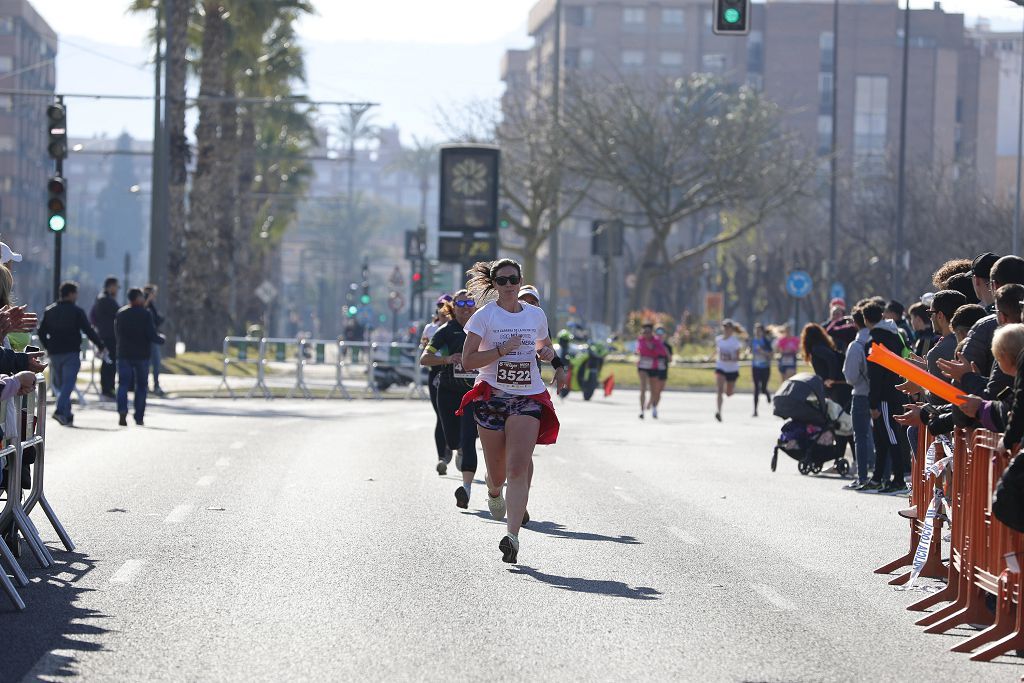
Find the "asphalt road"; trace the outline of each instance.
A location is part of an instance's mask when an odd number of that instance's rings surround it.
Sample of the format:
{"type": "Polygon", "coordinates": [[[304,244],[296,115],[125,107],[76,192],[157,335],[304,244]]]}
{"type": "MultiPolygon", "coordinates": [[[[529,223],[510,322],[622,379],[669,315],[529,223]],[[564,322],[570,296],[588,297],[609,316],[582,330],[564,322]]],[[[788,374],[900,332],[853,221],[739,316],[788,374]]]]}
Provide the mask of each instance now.
{"type": "Polygon", "coordinates": [[[712,394],[666,394],[660,420],[638,421],[633,392],[618,392],[610,399],[561,403],[561,442],[538,450],[529,528],[521,533],[520,565],[503,565],[496,546],[504,527],[488,518],[481,475],[468,512],[454,508],[455,476],[439,477],[433,469],[432,412],[423,401],[241,401],[190,399],[155,402],[144,428],[119,429],[108,405],[78,411],[75,429],[53,428],[48,464],[48,494],[79,547],[73,554],[55,550],[58,565],[44,572],[22,557],[33,583],[21,592],[30,608],[20,615],[0,601],[0,680],[171,681],[418,680],[986,681],[1017,680],[1024,666],[1016,657],[982,665],[947,650],[968,632],[926,636],[903,607],[923,595],[895,590],[871,570],[906,550],[907,527],[895,514],[901,499],[846,492],[836,476],[801,476],[786,455],[773,475],[768,462],[781,420],[749,417],[749,396],[737,396],[726,406],[724,425],[714,422],[712,394]]]}

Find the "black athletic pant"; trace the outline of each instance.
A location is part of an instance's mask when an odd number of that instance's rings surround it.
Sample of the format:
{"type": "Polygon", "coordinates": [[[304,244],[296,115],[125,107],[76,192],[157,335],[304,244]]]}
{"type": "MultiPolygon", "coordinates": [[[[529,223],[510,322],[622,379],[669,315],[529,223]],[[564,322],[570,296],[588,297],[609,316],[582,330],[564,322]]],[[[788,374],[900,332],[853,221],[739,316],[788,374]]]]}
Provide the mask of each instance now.
{"type": "Polygon", "coordinates": [[[752,367],[752,374],[754,385],[754,407],[755,413],[758,409],[759,400],[762,393],[769,401],[771,397],[768,388],[768,384],[771,372],[771,367],[758,368],[760,367],[752,367]]]}
{"type": "Polygon", "coordinates": [[[895,422],[894,417],[904,412],[903,404],[895,402],[882,402],[880,408],[881,416],[873,421],[876,463],[873,478],[876,482],[886,483],[886,475],[891,472],[893,484],[905,483],[905,476],[909,465],[910,451],[906,428],[895,422]]]}
{"type": "Polygon", "coordinates": [[[438,408],[438,391],[436,384],[438,379],[435,374],[434,376],[429,377],[428,388],[431,404],[435,413],[435,425],[434,436],[438,460],[447,459],[447,447],[440,415],[438,408]]]}
{"type": "Polygon", "coordinates": [[[115,388],[117,372],[117,352],[115,339],[103,340],[111,362],[107,363],[100,362],[100,377],[101,393],[111,395],[115,394],[115,388]]]}
{"type": "Polygon", "coordinates": [[[454,414],[461,402],[465,392],[450,391],[442,387],[438,389],[437,399],[438,409],[444,430],[447,446],[452,449],[462,448],[462,472],[477,472],[478,458],[476,450],[477,426],[471,409],[467,409],[461,417],[454,414]]]}

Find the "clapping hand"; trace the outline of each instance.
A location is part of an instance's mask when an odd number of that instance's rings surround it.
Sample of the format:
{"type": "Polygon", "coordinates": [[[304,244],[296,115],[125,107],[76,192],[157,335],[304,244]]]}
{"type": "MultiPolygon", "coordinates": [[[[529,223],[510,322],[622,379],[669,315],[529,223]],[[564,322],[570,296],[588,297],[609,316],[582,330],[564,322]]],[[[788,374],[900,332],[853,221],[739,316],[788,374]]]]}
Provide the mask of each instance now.
{"type": "Polygon", "coordinates": [[[8,305],[0,308],[0,331],[4,336],[11,332],[28,332],[36,328],[38,321],[37,315],[26,310],[26,306],[14,306],[8,305]]]}
{"type": "Polygon", "coordinates": [[[48,365],[42,361],[43,351],[35,351],[26,353],[29,357],[28,362],[28,372],[37,373],[43,372],[48,365]]]}
{"type": "Polygon", "coordinates": [[[939,359],[936,363],[944,375],[958,382],[969,372],[977,373],[978,369],[976,365],[963,359],[961,354],[957,353],[954,359],[950,360],[944,359],[939,359]]]}
{"type": "Polygon", "coordinates": [[[966,415],[972,418],[976,418],[982,407],[984,402],[982,398],[972,395],[958,395],[957,398],[964,401],[958,408],[966,415]]]}
{"type": "Polygon", "coordinates": [[[923,389],[915,383],[908,380],[903,383],[896,386],[896,389],[909,395],[914,395],[923,393],[923,389]]]}
{"type": "Polygon", "coordinates": [[[22,371],[13,376],[19,382],[20,386],[18,393],[19,396],[26,395],[32,392],[36,385],[37,378],[35,372],[26,371],[22,371]]]}
{"type": "Polygon", "coordinates": [[[924,425],[921,416],[921,407],[918,405],[912,404],[906,407],[907,412],[903,414],[894,416],[893,419],[899,424],[905,426],[914,426],[923,427],[924,425]]]}

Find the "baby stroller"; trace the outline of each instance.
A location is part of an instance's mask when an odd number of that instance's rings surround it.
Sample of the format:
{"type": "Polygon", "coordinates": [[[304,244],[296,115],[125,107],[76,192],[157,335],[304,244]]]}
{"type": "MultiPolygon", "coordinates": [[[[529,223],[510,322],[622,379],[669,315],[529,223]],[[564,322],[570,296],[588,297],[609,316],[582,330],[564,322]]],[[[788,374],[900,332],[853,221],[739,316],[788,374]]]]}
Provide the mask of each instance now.
{"type": "Polygon", "coordinates": [[[798,462],[798,470],[803,475],[821,472],[824,464],[834,460],[836,470],[843,478],[850,472],[850,462],[845,459],[846,439],[835,439],[852,435],[852,417],[836,403],[826,398],[823,380],[816,375],[804,373],[795,375],[783,383],[773,398],[774,414],[788,421],[783,426],[771,460],[771,470],[776,471],[779,450],[784,452],[798,462]]]}

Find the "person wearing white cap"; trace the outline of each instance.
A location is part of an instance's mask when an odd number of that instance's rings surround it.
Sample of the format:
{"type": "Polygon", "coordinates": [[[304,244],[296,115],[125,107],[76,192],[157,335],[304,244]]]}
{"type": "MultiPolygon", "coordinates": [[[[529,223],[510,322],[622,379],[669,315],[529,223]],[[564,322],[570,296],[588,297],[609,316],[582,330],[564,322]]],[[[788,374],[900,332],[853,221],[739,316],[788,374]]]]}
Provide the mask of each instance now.
{"type": "Polygon", "coordinates": [[[518,295],[518,299],[534,306],[540,306],[540,296],[536,287],[530,284],[526,284],[521,287],[518,295]]]}
{"type": "Polygon", "coordinates": [[[14,252],[6,243],[0,241],[0,264],[7,265],[12,262],[21,262],[23,258],[22,254],[14,252]]]}

